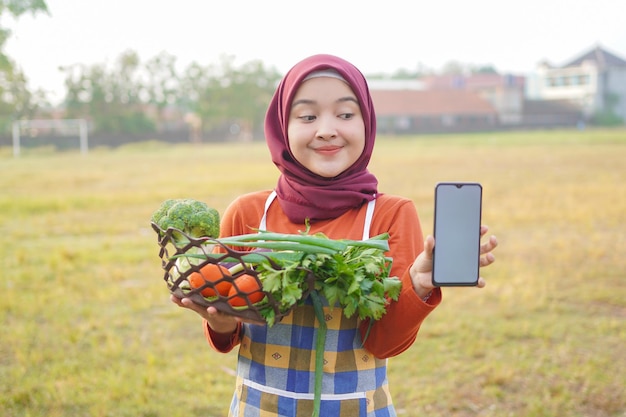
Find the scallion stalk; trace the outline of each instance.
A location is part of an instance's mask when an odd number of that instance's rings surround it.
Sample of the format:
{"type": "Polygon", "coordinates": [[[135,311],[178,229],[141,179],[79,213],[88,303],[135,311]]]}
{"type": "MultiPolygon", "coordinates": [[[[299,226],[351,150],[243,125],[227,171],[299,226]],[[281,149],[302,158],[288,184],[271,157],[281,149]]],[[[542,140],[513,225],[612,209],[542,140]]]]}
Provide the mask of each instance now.
{"type": "Polygon", "coordinates": [[[319,324],[318,327],[316,339],[315,358],[315,374],[314,397],[314,401],[312,417],[319,417],[320,415],[321,396],[323,377],[323,358],[327,329],[321,300],[316,290],[313,290],[310,294],[313,304],[315,313],[319,324]]]}

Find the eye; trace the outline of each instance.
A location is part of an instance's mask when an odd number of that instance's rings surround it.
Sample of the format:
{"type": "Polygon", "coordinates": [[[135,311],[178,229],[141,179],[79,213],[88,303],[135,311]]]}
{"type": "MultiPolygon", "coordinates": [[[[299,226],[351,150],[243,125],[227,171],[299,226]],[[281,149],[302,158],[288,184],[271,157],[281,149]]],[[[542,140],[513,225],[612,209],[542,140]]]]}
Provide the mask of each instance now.
{"type": "Polygon", "coordinates": [[[343,113],[338,116],[338,117],[344,120],[349,120],[351,119],[355,116],[354,113],[343,113]]]}
{"type": "Polygon", "coordinates": [[[298,119],[300,119],[306,122],[310,122],[315,120],[316,118],[316,116],[312,115],[301,115],[303,116],[298,116],[298,119]]]}

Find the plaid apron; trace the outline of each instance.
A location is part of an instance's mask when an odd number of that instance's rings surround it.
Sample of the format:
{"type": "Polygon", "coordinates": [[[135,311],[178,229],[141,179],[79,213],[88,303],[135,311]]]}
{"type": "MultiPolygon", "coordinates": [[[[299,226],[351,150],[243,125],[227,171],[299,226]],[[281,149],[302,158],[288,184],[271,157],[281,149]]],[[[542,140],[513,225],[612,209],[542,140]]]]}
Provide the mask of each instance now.
{"type": "MultiPolygon", "coordinates": [[[[311,301],[307,299],[303,305],[298,307],[272,327],[244,324],[239,350],[236,386],[228,417],[308,417],[312,414],[315,376],[315,345],[318,326],[311,301]]],[[[362,341],[358,327],[359,323],[358,317],[347,318],[339,307],[330,308],[323,298],[327,333],[324,352],[324,369],[320,415],[326,417],[396,417],[388,387],[387,372],[387,360],[378,359],[361,347],[362,341]]],[[[369,227],[373,213],[375,199],[368,208],[364,229],[364,239],[369,238],[369,227]]],[[[265,206],[265,213],[276,194],[271,194],[265,206]]],[[[259,228],[265,230],[265,214],[259,228]]]]}

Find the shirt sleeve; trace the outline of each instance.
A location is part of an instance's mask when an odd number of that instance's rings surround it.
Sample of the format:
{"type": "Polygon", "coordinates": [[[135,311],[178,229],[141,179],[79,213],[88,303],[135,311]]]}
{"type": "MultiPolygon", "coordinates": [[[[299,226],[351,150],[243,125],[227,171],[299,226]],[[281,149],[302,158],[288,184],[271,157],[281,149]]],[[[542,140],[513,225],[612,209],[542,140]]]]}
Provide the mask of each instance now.
{"type": "MultiPolygon", "coordinates": [[[[387,312],[380,319],[373,323],[365,341],[365,348],[378,358],[386,358],[398,355],[410,347],[416,339],[419,330],[423,321],[441,301],[442,297],[440,288],[435,288],[426,303],[419,297],[413,287],[409,271],[415,259],[423,250],[423,235],[417,212],[412,201],[405,199],[401,199],[377,213],[373,225],[378,233],[388,232],[390,249],[388,254],[393,260],[391,271],[391,276],[396,276],[402,281],[402,288],[398,301],[391,301],[387,308],[387,312]]],[[[361,333],[364,338],[370,326],[369,321],[364,321],[361,325],[361,333]]]]}
{"type": "Polygon", "coordinates": [[[242,327],[242,323],[239,323],[236,330],[232,334],[228,334],[218,333],[212,330],[209,326],[207,321],[203,319],[204,332],[208,342],[211,347],[215,350],[222,353],[228,353],[236,346],[240,343],[242,327]]]}

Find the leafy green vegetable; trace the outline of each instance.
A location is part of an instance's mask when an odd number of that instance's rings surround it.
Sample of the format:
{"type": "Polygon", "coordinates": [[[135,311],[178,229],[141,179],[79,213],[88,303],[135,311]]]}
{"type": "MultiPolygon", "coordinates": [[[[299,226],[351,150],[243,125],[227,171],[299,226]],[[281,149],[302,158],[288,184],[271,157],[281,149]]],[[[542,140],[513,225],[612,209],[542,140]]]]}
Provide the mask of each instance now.
{"type": "Polygon", "coordinates": [[[220,218],[219,213],[216,209],[209,207],[206,203],[191,199],[169,199],[164,201],[151,217],[151,221],[164,231],[170,228],[174,228],[184,233],[176,232],[171,235],[176,245],[184,245],[188,240],[185,236],[197,238],[202,237],[218,238],[220,230],[220,218]]]}
{"type": "MultiPolygon", "coordinates": [[[[266,249],[262,252],[252,252],[242,255],[240,259],[224,257],[222,253],[217,254],[207,253],[178,255],[187,258],[211,258],[218,259],[222,262],[244,262],[254,268],[265,292],[272,295],[272,299],[277,301],[282,312],[287,311],[302,300],[304,294],[315,289],[328,300],[330,306],[340,306],[348,318],[357,313],[359,318],[377,320],[384,314],[389,300],[398,300],[401,288],[401,281],[396,277],[389,277],[392,259],[384,255],[389,249],[387,233],[363,241],[342,239],[333,240],[320,233],[314,235],[294,234],[285,234],[260,231],[259,233],[206,240],[217,242],[221,245],[236,248],[244,247],[266,249]],[[310,287],[309,276],[314,276],[313,287],[310,287]]],[[[273,325],[273,316],[264,316],[268,324],[273,325]]],[[[268,313],[270,309],[261,311],[261,314],[268,313]]]]}
{"type": "MultiPolygon", "coordinates": [[[[163,201],[159,207],[151,216],[151,222],[159,227],[158,235],[162,238],[169,228],[172,242],[178,249],[190,243],[190,238],[199,238],[206,237],[215,238],[219,236],[220,228],[220,217],[218,211],[204,203],[193,199],[186,198],[182,199],[170,199],[163,201]]],[[[193,259],[192,255],[200,255],[210,251],[212,245],[208,244],[203,246],[192,246],[185,251],[187,256],[176,260],[176,266],[170,272],[168,283],[172,284],[183,272],[200,263],[203,259],[199,258],[193,259]]],[[[189,284],[185,280],[184,285],[189,284]]]]}

